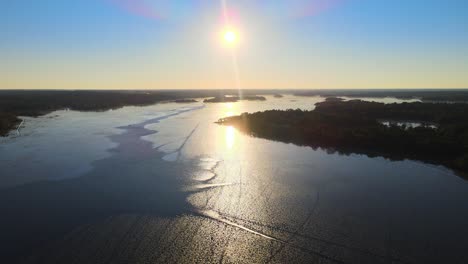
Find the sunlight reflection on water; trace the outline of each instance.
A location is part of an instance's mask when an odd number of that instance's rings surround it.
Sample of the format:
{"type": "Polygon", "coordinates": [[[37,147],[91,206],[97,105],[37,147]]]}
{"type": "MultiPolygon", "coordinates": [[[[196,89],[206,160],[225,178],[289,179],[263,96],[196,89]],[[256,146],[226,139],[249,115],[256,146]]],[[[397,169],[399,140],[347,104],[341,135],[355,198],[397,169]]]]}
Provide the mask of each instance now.
{"type": "Polygon", "coordinates": [[[229,126],[225,128],[225,134],[226,146],[228,150],[230,150],[234,147],[235,141],[235,131],[234,127],[230,126],[229,126]]]}

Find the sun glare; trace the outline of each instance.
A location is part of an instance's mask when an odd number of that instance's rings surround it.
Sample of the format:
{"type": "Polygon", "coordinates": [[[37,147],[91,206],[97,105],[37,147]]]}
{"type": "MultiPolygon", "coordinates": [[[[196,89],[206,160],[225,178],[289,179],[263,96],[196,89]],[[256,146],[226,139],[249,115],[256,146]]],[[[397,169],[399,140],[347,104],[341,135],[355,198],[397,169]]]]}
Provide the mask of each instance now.
{"type": "Polygon", "coordinates": [[[228,30],[224,32],[224,39],[227,43],[231,44],[235,43],[237,39],[237,35],[236,32],[235,32],[231,30],[228,30]]]}

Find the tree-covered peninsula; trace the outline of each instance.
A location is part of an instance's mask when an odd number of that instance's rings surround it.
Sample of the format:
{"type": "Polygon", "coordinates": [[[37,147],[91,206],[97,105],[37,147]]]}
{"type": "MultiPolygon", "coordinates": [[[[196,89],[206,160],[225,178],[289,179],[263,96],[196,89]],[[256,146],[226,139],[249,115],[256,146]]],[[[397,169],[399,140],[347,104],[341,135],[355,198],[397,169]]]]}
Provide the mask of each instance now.
{"type": "Polygon", "coordinates": [[[253,113],[247,113],[237,116],[219,119],[218,123],[226,125],[232,125],[253,136],[317,148],[325,148],[334,150],[344,154],[358,153],[373,156],[382,156],[393,160],[410,159],[418,160],[434,164],[440,164],[464,173],[468,172],[468,104],[420,103],[386,104],[356,100],[344,101],[334,98],[330,98],[325,101],[317,104],[315,110],[310,111],[296,110],[275,110],[253,113]],[[421,125],[417,126],[404,125],[410,121],[421,125]],[[437,124],[428,127],[424,124],[437,124]]]}

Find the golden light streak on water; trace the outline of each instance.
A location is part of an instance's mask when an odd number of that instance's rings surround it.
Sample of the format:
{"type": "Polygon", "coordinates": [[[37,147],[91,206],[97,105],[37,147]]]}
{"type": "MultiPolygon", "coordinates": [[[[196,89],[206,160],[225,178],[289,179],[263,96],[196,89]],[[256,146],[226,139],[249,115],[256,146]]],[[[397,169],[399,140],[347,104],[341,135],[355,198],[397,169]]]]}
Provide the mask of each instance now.
{"type": "Polygon", "coordinates": [[[227,126],[225,129],[225,139],[226,147],[229,151],[230,150],[234,147],[235,143],[235,131],[234,127],[230,126],[227,126]]]}

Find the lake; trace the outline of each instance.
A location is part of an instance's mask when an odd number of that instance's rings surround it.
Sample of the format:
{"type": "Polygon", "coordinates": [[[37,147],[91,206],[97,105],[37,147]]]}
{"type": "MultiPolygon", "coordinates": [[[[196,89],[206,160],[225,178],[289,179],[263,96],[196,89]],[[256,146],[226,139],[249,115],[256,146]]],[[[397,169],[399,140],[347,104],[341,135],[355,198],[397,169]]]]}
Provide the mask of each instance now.
{"type": "MultiPolygon", "coordinates": [[[[325,99],[320,97],[298,97],[287,95],[282,98],[267,97],[265,102],[245,101],[233,103],[164,103],[143,107],[129,107],[103,112],[57,111],[38,118],[26,118],[20,134],[0,139],[0,206],[2,213],[0,224],[0,257],[11,263],[268,263],[468,263],[468,184],[464,179],[446,168],[409,160],[395,161],[358,155],[341,155],[329,149],[314,149],[247,136],[233,128],[214,124],[219,118],[270,109],[314,109],[314,104],[325,99]]],[[[402,102],[407,100],[385,98],[385,103],[402,102]]]]}

